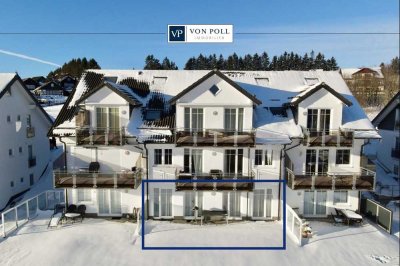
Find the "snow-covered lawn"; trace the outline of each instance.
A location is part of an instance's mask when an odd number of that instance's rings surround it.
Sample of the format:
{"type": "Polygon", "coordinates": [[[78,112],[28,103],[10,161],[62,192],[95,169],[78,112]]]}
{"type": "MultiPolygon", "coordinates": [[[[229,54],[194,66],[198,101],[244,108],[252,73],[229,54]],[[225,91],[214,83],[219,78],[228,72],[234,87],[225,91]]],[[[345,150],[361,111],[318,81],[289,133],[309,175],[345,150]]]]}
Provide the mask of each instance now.
{"type": "MultiPolygon", "coordinates": [[[[399,247],[398,239],[367,223],[361,227],[334,226],[330,223],[318,222],[311,222],[315,236],[301,248],[287,237],[287,250],[283,251],[181,251],[159,251],[141,250],[141,238],[134,236],[136,224],[98,219],[85,219],[83,223],[67,225],[57,229],[47,229],[49,211],[41,214],[38,218],[21,228],[14,234],[0,242],[0,265],[132,265],[262,265],[374,265],[398,265],[399,261],[398,251],[399,247]]],[[[146,236],[146,245],[156,245],[167,241],[171,244],[178,244],[187,243],[194,236],[212,244],[227,240],[249,244],[253,243],[255,234],[263,235],[272,233],[278,223],[251,223],[247,222],[240,224],[210,226],[210,232],[204,233],[205,226],[186,225],[191,228],[178,228],[177,224],[166,222],[151,222],[152,229],[146,236]],[[251,232],[250,236],[240,235],[241,230],[251,232]],[[225,240],[220,240],[224,234],[225,240]]]]}

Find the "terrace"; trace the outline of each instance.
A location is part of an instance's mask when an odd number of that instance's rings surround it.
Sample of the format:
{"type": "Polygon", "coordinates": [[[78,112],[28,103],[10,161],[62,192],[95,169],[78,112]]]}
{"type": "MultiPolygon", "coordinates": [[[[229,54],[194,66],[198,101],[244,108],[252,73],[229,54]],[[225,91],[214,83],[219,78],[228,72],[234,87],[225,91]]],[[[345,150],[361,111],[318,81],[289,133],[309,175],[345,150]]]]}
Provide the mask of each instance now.
{"type": "Polygon", "coordinates": [[[303,144],[312,147],[324,146],[345,147],[352,147],[353,143],[354,135],[354,131],[344,130],[313,131],[309,129],[303,128],[302,127],[304,136],[303,140],[303,144]]]}
{"type": "Polygon", "coordinates": [[[234,147],[241,146],[246,147],[255,145],[255,130],[235,131],[231,131],[223,129],[205,129],[201,131],[191,131],[187,129],[179,129],[175,131],[175,143],[177,147],[184,146],[236,146],[234,147]]]}
{"type": "Polygon", "coordinates": [[[212,171],[209,173],[189,173],[179,172],[176,176],[177,181],[176,184],[176,191],[193,190],[205,191],[209,190],[218,191],[225,190],[250,191],[252,191],[254,187],[254,182],[251,182],[254,178],[253,174],[249,175],[222,173],[224,172],[217,170],[219,171],[212,171]],[[239,182],[234,182],[231,180],[236,180],[239,182]]]}
{"type": "Polygon", "coordinates": [[[294,190],[299,189],[333,189],[331,190],[339,189],[352,190],[350,189],[363,190],[374,190],[376,177],[375,172],[372,171],[365,168],[360,167],[360,172],[328,172],[323,174],[317,173],[312,174],[303,172],[294,172],[288,168],[286,168],[286,173],[287,183],[288,187],[294,190]]]}
{"type": "Polygon", "coordinates": [[[76,128],[76,141],[77,145],[116,145],[114,146],[124,145],[125,141],[125,136],[124,132],[125,132],[124,128],[85,128],[76,128]]]}
{"type": "Polygon", "coordinates": [[[135,171],[107,172],[68,171],[54,171],[54,187],[57,188],[127,188],[134,189],[138,188],[141,182],[142,171],[143,170],[139,169],[135,171]]]}

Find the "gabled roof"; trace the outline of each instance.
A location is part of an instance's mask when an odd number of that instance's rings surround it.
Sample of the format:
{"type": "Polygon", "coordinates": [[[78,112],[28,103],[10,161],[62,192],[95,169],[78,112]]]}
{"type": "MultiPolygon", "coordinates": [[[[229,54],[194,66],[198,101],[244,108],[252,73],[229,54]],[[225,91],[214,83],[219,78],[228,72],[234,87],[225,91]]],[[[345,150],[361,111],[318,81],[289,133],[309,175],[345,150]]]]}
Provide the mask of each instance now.
{"type": "Polygon", "coordinates": [[[374,126],[378,126],[381,121],[394,109],[400,104],[400,90],[385,106],[376,116],[372,121],[372,122],[374,126]]]}
{"type": "Polygon", "coordinates": [[[35,92],[42,90],[63,90],[63,89],[57,82],[53,81],[48,81],[50,82],[47,82],[33,90],[35,92]],[[53,87],[52,85],[53,83],[53,87]]]}
{"type": "Polygon", "coordinates": [[[230,79],[218,70],[213,70],[198,80],[169,100],[169,103],[172,104],[176,103],[176,101],[196,87],[214,75],[216,75],[225,81],[229,84],[247,97],[251,100],[256,104],[258,105],[262,103],[260,100],[255,97],[255,95],[252,95],[247,91],[237,84],[237,83],[230,79]]]}
{"type": "Polygon", "coordinates": [[[127,89],[124,86],[112,83],[106,81],[102,81],[104,82],[86,94],[78,100],[77,99],[76,104],[80,104],[82,102],[101,89],[105,87],[109,88],[111,90],[120,96],[132,105],[135,106],[140,106],[142,105],[140,101],[136,99],[136,97],[127,89]]]}
{"type": "Polygon", "coordinates": [[[296,106],[301,102],[321,89],[325,89],[340,100],[345,104],[348,106],[352,106],[352,102],[347,99],[339,93],[323,82],[321,82],[314,85],[295,96],[288,105],[291,106],[296,106]]]}
{"type": "MultiPolygon", "coordinates": [[[[14,73],[10,74],[6,73],[7,74],[0,74],[0,76],[7,77],[8,81],[7,83],[4,82],[2,85],[0,82],[0,100],[4,94],[9,90],[10,90],[12,86],[15,82],[19,82],[25,91],[32,100],[34,103],[38,108],[44,115],[46,119],[51,123],[49,124],[53,124],[53,120],[52,119],[39,103],[36,98],[30,91],[26,86],[23,81],[18,74],[14,73]]],[[[6,79],[0,79],[1,80],[5,81],[6,79]]]]}

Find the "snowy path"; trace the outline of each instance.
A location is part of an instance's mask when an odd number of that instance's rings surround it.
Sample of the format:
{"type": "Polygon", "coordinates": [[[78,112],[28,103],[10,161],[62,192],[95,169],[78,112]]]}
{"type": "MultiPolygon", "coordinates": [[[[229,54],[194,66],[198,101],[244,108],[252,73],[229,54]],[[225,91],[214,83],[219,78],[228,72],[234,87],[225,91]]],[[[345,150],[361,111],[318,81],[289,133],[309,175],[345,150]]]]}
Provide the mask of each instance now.
{"type": "MultiPolygon", "coordinates": [[[[287,251],[142,251],[140,237],[136,240],[133,234],[137,224],[115,222],[98,219],[85,219],[83,223],[70,224],[58,229],[47,229],[48,217],[48,212],[22,228],[13,235],[4,240],[0,240],[0,265],[137,265],[265,265],[368,265],[399,265],[398,251],[399,247],[398,239],[383,232],[370,224],[366,224],[362,227],[333,226],[327,223],[311,222],[315,235],[304,247],[299,247],[287,237],[287,251]]],[[[162,242],[165,238],[173,242],[178,242],[188,238],[188,230],[167,230],[169,225],[176,229],[176,224],[160,224],[155,223],[151,232],[145,236],[148,246],[162,242]]],[[[242,227],[250,226],[247,230],[255,230],[260,235],[265,234],[265,227],[261,222],[252,224],[232,225],[242,227]]],[[[250,243],[254,240],[247,237],[239,237],[243,243],[250,243]]],[[[207,233],[208,240],[217,241],[217,235],[207,233]]],[[[228,228],[222,225],[214,228],[228,228]]],[[[227,237],[234,240],[234,235],[227,237]]]]}

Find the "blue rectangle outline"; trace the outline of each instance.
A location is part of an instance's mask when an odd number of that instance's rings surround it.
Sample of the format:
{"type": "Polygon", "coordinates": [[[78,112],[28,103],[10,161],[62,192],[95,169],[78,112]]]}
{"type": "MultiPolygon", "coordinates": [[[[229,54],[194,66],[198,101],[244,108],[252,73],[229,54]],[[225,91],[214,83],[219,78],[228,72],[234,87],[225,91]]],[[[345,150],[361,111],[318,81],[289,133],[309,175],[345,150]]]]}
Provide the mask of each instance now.
{"type": "Polygon", "coordinates": [[[241,182],[268,183],[272,182],[277,183],[283,183],[282,197],[283,199],[283,212],[282,216],[283,224],[283,238],[283,243],[282,247],[218,247],[145,247],[145,215],[144,210],[145,202],[144,198],[145,194],[145,184],[150,183],[177,183],[178,180],[174,179],[154,179],[148,180],[142,179],[141,183],[142,187],[142,196],[141,217],[142,215],[141,224],[141,249],[144,250],[286,250],[286,180],[265,180],[261,179],[255,180],[233,180],[235,179],[223,180],[179,180],[179,182],[189,182],[187,183],[195,182],[199,183],[212,182],[241,182]]]}

